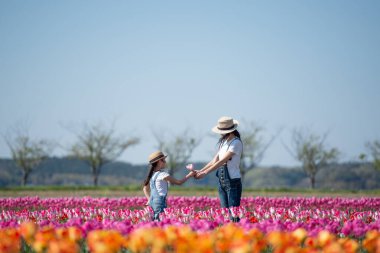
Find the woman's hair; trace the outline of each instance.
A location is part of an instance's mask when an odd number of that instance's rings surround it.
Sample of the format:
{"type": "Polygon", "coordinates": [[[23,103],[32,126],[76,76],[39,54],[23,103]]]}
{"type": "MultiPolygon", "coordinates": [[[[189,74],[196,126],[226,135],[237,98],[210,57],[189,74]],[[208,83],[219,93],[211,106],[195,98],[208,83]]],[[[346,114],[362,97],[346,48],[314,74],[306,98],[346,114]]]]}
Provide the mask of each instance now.
{"type": "Polygon", "coordinates": [[[240,139],[241,139],[240,134],[238,131],[238,130],[235,129],[232,133],[233,134],[240,139]]]}
{"type": "Polygon", "coordinates": [[[144,181],[143,186],[145,186],[149,184],[151,178],[152,178],[154,170],[155,172],[155,168],[156,168],[159,161],[158,161],[152,164],[150,164],[150,166],[148,174],[145,180],[144,181]]]}
{"type": "Polygon", "coordinates": [[[240,132],[239,134],[238,130],[235,129],[233,132],[222,135],[217,144],[218,144],[219,148],[221,144],[228,138],[229,134],[231,134],[231,133],[236,136],[236,137],[240,139],[241,138],[240,136],[240,132]]]}

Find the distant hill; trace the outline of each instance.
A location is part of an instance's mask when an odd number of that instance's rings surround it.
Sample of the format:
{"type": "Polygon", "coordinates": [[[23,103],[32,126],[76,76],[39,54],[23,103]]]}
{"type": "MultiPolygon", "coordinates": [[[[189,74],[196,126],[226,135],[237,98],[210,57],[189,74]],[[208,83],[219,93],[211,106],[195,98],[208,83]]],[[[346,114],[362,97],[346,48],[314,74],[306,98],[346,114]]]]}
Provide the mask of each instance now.
{"type": "MultiPolygon", "coordinates": [[[[370,163],[357,163],[351,162],[349,163],[340,163],[332,164],[320,170],[316,177],[316,188],[320,189],[337,190],[359,190],[380,189],[380,172],[375,170],[370,163]]],[[[275,166],[277,167],[260,168],[262,167],[254,169],[247,174],[245,181],[245,186],[253,188],[266,188],[270,189],[279,188],[296,188],[300,189],[305,188],[310,188],[310,180],[301,168],[288,168],[275,166]]]]}
{"type": "MultiPolygon", "coordinates": [[[[28,179],[28,185],[92,185],[93,181],[90,167],[85,162],[75,159],[53,157],[48,159],[44,162],[31,173],[28,179]]],[[[116,161],[105,165],[102,169],[99,178],[99,185],[135,185],[142,184],[148,172],[148,165],[133,165],[129,163],[116,161]]],[[[21,171],[11,159],[0,159],[0,186],[16,186],[20,185],[22,173],[21,171]]],[[[210,180],[205,180],[196,180],[202,184],[206,184],[210,180]]],[[[201,167],[204,164],[196,164],[197,167],[201,167]]],[[[192,182],[187,182],[187,185],[192,185],[192,182]]],[[[182,176],[181,173],[178,173],[177,177],[182,176]]],[[[187,171],[184,167],[183,174],[187,171]]]]}
{"type": "MultiPolygon", "coordinates": [[[[376,189],[380,189],[380,172],[374,170],[370,163],[337,163],[324,168],[317,174],[316,183],[316,188],[322,189],[343,190],[353,190],[376,189]]],[[[81,160],[54,157],[47,160],[31,173],[27,183],[30,185],[92,185],[92,176],[90,168],[81,160]]],[[[296,188],[301,189],[310,187],[309,179],[301,168],[276,167],[258,167],[248,172],[243,183],[245,187],[261,189],[286,188],[296,188]]],[[[146,177],[148,170],[147,165],[135,165],[128,163],[118,161],[105,165],[99,177],[99,185],[113,185],[117,186],[140,185],[146,177]]],[[[11,159],[0,159],[0,187],[9,186],[19,186],[21,178],[21,171],[11,159]]],[[[213,172],[212,174],[200,180],[190,180],[184,185],[189,186],[212,186],[217,184],[217,179],[213,172]]],[[[174,175],[177,179],[183,177],[187,172],[185,168],[174,175]]],[[[200,168],[205,164],[196,162],[195,167],[200,168]]]]}

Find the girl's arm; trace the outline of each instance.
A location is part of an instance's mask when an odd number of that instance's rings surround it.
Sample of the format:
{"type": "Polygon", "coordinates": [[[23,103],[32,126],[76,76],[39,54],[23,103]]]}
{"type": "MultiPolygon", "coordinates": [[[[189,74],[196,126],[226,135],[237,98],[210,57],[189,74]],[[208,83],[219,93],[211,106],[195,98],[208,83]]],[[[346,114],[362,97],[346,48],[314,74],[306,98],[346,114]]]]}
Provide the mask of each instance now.
{"type": "Polygon", "coordinates": [[[175,177],[170,176],[170,175],[164,178],[164,180],[165,180],[171,183],[172,184],[178,185],[182,185],[185,182],[190,178],[194,176],[195,172],[196,171],[192,171],[188,173],[184,178],[179,180],[174,178],[175,177]]]}
{"type": "Polygon", "coordinates": [[[143,187],[143,191],[146,198],[147,198],[147,202],[146,205],[150,204],[149,203],[150,197],[150,185],[148,185],[150,184],[146,185],[143,187]]]}

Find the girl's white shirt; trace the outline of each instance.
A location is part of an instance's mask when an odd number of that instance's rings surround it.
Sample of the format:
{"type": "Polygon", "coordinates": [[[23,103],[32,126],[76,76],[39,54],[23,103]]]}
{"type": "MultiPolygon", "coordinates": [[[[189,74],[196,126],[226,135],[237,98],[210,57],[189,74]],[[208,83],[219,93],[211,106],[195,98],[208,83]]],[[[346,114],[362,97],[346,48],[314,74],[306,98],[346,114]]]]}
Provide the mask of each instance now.
{"type": "Polygon", "coordinates": [[[237,138],[236,138],[229,141],[224,141],[219,149],[218,156],[220,160],[228,151],[229,151],[235,154],[230,158],[232,159],[227,162],[228,171],[231,179],[237,178],[241,178],[240,170],[239,165],[240,167],[240,161],[242,153],[243,147],[241,140],[237,138]]]}
{"type": "MultiPolygon", "coordinates": [[[[159,173],[155,182],[155,184],[157,191],[160,196],[164,196],[167,195],[168,191],[168,182],[165,180],[163,179],[169,176],[168,170],[167,169],[163,169],[154,173],[159,173]]],[[[152,178],[154,176],[153,174],[152,178]]]]}

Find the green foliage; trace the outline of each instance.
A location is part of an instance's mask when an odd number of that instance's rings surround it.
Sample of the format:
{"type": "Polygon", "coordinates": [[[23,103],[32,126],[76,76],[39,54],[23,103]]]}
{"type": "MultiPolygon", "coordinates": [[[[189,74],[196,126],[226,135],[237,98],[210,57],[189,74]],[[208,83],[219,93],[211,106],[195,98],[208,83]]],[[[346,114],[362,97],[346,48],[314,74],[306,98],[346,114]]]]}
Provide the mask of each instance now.
{"type": "Polygon", "coordinates": [[[36,253],[32,248],[31,246],[27,244],[24,240],[21,240],[21,251],[19,252],[24,253],[36,253]]]}

